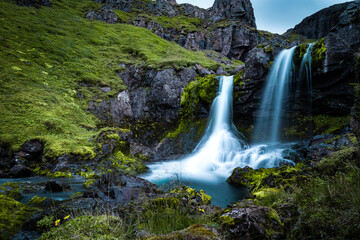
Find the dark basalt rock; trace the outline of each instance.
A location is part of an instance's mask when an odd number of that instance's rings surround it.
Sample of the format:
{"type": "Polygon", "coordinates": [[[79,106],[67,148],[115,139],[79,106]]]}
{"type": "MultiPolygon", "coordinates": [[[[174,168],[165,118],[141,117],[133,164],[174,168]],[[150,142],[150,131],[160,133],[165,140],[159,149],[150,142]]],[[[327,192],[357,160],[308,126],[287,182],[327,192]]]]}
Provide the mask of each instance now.
{"type": "Polygon", "coordinates": [[[60,182],[53,180],[46,182],[45,190],[51,192],[63,192],[64,188],[68,187],[66,186],[62,186],[64,185],[60,182]]]}
{"type": "Polygon", "coordinates": [[[96,185],[101,192],[103,193],[102,197],[106,200],[106,199],[113,202],[118,203],[124,204],[134,200],[135,201],[140,201],[160,193],[156,185],[151,183],[146,180],[131,175],[127,175],[122,173],[118,173],[114,174],[103,175],[96,185]]]}
{"type": "Polygon", "coordinates": [[[49,0],[17,0],[17,4],[21,6],[33,7],[40,8],[42,6],[51,7],[52,4],[51,3],[49,0]]]}
{"type": "Polygon", "coordinates": [[[140,67],[134,66],[127,68],[124,72],[118,73],[128,87],[128,89],[119,93],[117,97],[109,100],[105,100],[101,102],[96,106],[93,102],[89,102],[89,110],[93,112],[102,120],[113,125],[125,124],[134,121],[154,120],[161,123],[171,123],[177,120],[179,114],[180,104],[180,99],[182,92],[186,85],[196,77],[196,71],[190,68],[186,68],[178,72],[173,69],[166,69],[161,71],[157,71],[153,69],[147,70],[140,67]]]}
{"type": "Polygon", "coordinates": [[[288,30],[287,34],[288,33],[293,33],[300,34],[310,39],[319,39],[324,37],[328,35],[334,26],[335,27],[339,23],[339,19],[340,15],[344,12],[350,3],[351,2],[346,2],[348,3],[337,4],[327,8],[323,9],[316,13],[306,18],[292,29],[288,30]]]}
{"type": "Polygon", "coordinates": [[[244,22],[250,26],[256,28],[254,13],[252,5],[250,1],[251,0],[215,0],[214,4],[211,10],[211,15],[213,20],[217,21],[226,19],[227,20],[231,20],[242,21],[244,22]]]}
{"type": "Polygon", "coordinates": [[[230,234],[225,239],[243,239],[247,240],[260,239],[281,239],[283,236],[283,227],[279,217],[277,213],[273,209],[266,207],[250,205],[245,207],[239,208],[232,208],[229,212],[225,213],[219,218],[224,220],[222,227],[227,228],[230,234]]]}
{"type": "Polygon", "coordinates": [[[33,174],[32,173],[31,169],[25,166],[21,165],[16,165],[12,167],[9,172],[8,175],[12,177],[17,178],[29,177],[33,174]]]}
{"type": "Polygon", "coordinates": [[[28,141],[23,144],[22,149],[23,151],[33,155],[34,156],[42,154],[43,148],[44,150],[44,146],[40,141],[36,140],[30,140],[32,141],[28,141]]]}

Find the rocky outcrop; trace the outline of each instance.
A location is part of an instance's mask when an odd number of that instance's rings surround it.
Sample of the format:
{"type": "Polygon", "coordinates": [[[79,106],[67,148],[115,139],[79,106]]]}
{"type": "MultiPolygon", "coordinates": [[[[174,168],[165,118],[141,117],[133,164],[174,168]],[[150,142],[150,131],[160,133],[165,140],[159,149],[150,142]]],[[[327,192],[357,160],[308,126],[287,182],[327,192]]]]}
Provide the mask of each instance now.
{"type": "Polygon", "coordinates": [[[316,13],[306,18],[292,29],[288,30],[288,33],[300,34],[310,39],[319,39],[324,37],[328,35],[332,29],[339,24],[339,19],[340,15],[344,12],[350,3],[351,2],[346,2],[348,3],[337,4],[327,8],[323,9],[316,13]]]}
{"type": "Polygon", "coordinates": [[[92,20],[97,20],[102,21],[113,24],[117,22],[118,22],[118,17],[114,11],[110,6],[106,5],[105,4],[102,8],[96,11],[90,11],[90,12],[86,14],[86,18],[92,20]]]}
{"type": "Polygon", "coordinates": [[[201,21],[191,22],[183,22],[184,26],[169,27],[165,21],[165,23],[149,15],[142,15],[130,18],[127,23],[140,27],[146,28],[162,38],[172,41],[189,50],[214,50],[232,59],[245,59],[245,54],[252,48],[259,44],[262,40],[261,33],[256,30],[255,19],[252,6],[250,0],[237,0],[227,1],[219,0],[215,2],[212,8],[205,10],[190,4],[178,4],[174,1],[163,0],[159,1],[146,3],[142,1],[123,1],[95,0],[98,2],[108,4],[99,10],[89,12],[86,17],[112,23],[116,22],[117,18],[112,9],[117,9],[131,13],[135,10],[156,16],[179,17],[179,22],[183,16],[188,17],[201,19],[201,21]]]}
{"type": "Polygon", "coordinates": [[[146,70],[140,67],[129,67],[124,72],[118,73],[128,87],[128,90],[121,91],[116,98],[100,102],[97,106],[92,102],[89,103],[89,109],[97,115],[100,119],[110,123],[119,124],[125,124],[134,121],[139,121],[150,120],[167,123],[176,121],[178,117],[180,106],[180,97],[185,86],[196,77],[196,71],[189,68],[184,69],[178,72],[173,69],[166,69],[161,71],[151,70],[146,70]]]}
{"type": "Polygon", "coordinates": [[[354,102],[354,89],[350,84],[355,82],[355,75],[354,71],[355,61],[355,54],[360,46],[360,19],[359,15],[360,9],[360,2],[348,3],[346,10],[339,16],[338,20],[339,22],[325,38],[324,44],[326,48],[326,54],[323,66],[320,70],[314,73],[314,90],[313,94],[314,98],[313,102],[315,107],[314,111],[322,113],[327,109],[328,113],[335,115],[349,115],[352,106],[354,102]]]}
{"type": "Polygon", "coordinates": [[[254,13],[252,5],[250,1],[251,0],[215,0],[214,4],[210,12],[211,17],[214,21],[227,20],[243,21],[243,22],[252,27],[256,28],[254,13]]]}

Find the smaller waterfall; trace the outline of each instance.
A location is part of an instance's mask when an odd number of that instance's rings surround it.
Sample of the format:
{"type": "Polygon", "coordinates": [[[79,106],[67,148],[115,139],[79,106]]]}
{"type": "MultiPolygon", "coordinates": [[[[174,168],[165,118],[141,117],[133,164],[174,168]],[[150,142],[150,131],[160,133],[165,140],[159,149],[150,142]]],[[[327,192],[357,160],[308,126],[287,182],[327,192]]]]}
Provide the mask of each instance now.
{"type": "Polygon", "coordinates": [[[277,142],[280,140],[279,133],[280,131],[283,103],[288,94],[292,78],[293,66],[293,56],[295,47],[290,49],[281,51],[279,55],[276,58],[272,66],[267,79],[265,90],[262,100],[255,127],[255,139],[267,142],[277,142]]]}
{"type": "Polygon", "coordinates": [[[311,68],[312,56],[312,50],[314,43],[310,43],[308,47],[305,54],[304,55],[301,62],[299,76],[300,74],[300,80],[302,80],[303,74],[306,74],[306,80],[307,88],[309,95],[310,98],[312,98],[312,72],[311,68]],[[304,71],[305,68],[305,73],[304,71]]]}

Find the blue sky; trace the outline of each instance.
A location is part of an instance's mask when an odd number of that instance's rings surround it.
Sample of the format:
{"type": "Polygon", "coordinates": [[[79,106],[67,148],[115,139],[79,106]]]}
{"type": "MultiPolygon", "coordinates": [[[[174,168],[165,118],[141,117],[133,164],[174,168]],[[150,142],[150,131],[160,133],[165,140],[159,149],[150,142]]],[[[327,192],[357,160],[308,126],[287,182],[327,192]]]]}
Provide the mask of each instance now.
{"type": "MultiPolygon", "coordinates": [[[[343,0],[251,0],[254,10],[258,29],[270,31],[270,32],[282,34],[288,29],[293,27],[306,17],[322,9],[337,3],[348,2],[343,0]]],[[[191,1],[185,0],[177,0],[177,3],[188,3],[204,8],[208,8],[212,6],[214,1],[212,0],[195,0],[191,1]]]]}

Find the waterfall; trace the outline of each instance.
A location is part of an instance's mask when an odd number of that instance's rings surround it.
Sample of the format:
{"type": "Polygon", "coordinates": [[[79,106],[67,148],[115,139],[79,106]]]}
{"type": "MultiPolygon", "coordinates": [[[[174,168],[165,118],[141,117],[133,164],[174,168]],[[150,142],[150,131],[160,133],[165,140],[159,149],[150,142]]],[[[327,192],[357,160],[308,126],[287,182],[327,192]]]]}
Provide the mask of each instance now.
{"type": "Polygon", "coordinates": [[[306,79],[307,88],[309,95],[310,98],[312,98],[312,75],[311,64],[312,58],[311,53],[312,55],[312,50],[314,43],[310,43],[302,59],[302,61],[300,67],[300,71],[299,76],[300,74],[300,80],[302,80],[302,77],[304,73],[304,69],[305,69],[306,79]]]}
{"type": "MultiPolygon", "coordinates": [[[[306,104],[307,108],[307,116],[310,117],[312,116],[312,71],[311,67],[312,59],[312,49],[315,43],[310,43],[302,59],[299,72],[299,80],[302,84],[305,80],[306,85],[307,95],[307,100],[306,104]]],[[[313,130],[312,122],[309,123],[309,128],[308,133],[311,137],[313,130]]],[[[304,95],[303,91],[301,94],[300,92],[300,97],[302,97],[302,99],[304,95]]]]}
{"type": "Polygon", "coordinates": [[[190,179],[207,180],[212,181],[220,177],[223,180],[229,176],[234,168],[238,166],[238,162],[234,161],[236,155],[246,148],[247,146],[241,133],[238,132],[232,121],[233,113],[232,95],[233,91],[233,76],[228,77],[222,76],[220,78],[219,91],[211,106],[207,129],[203,137],[191,155],[176,161],[157,163],[149,165],[151,173],[143,177],[151,181],[158,180],[161,178],[165,178],[180,177],[190,179]]]}
{"type": "Polygon", "coordinates": [[[202,139],[191,155],[179,160],[155,163],[148,165],[150,172],[142,177],[146,179],[157,183],[165,181],[170,181],[175,178],[199,181],[218,182],[224,181],[230,175],[234,168],[249,166],[253,168],[268,167],[276,167],[283,164],[291,164],[293,162],[283,157],[289,153],[289,149],[282,146],[266,145],[258,145],[249,149],[241,133],[238,132],[232,121],[233,113],[232,114],[233,103],[232,95],[233,89],[233,77],[228,77],[222,76],[220,80],[218,95],[214,100],[211,107],[207,129],[202,139]]]}
{"type": "Polygon", "coordinates": [[[279,135],[280,131],[282,113],[283,103],[288,95],[290,84],[291,84],[293,68],[293,55],[296,47],[284,50],[277,56],[272,66],[267,79],[265,90],[256,122],[254,138],[256,139],[268,142],[278,142],[280,139],[279,135]]]}

